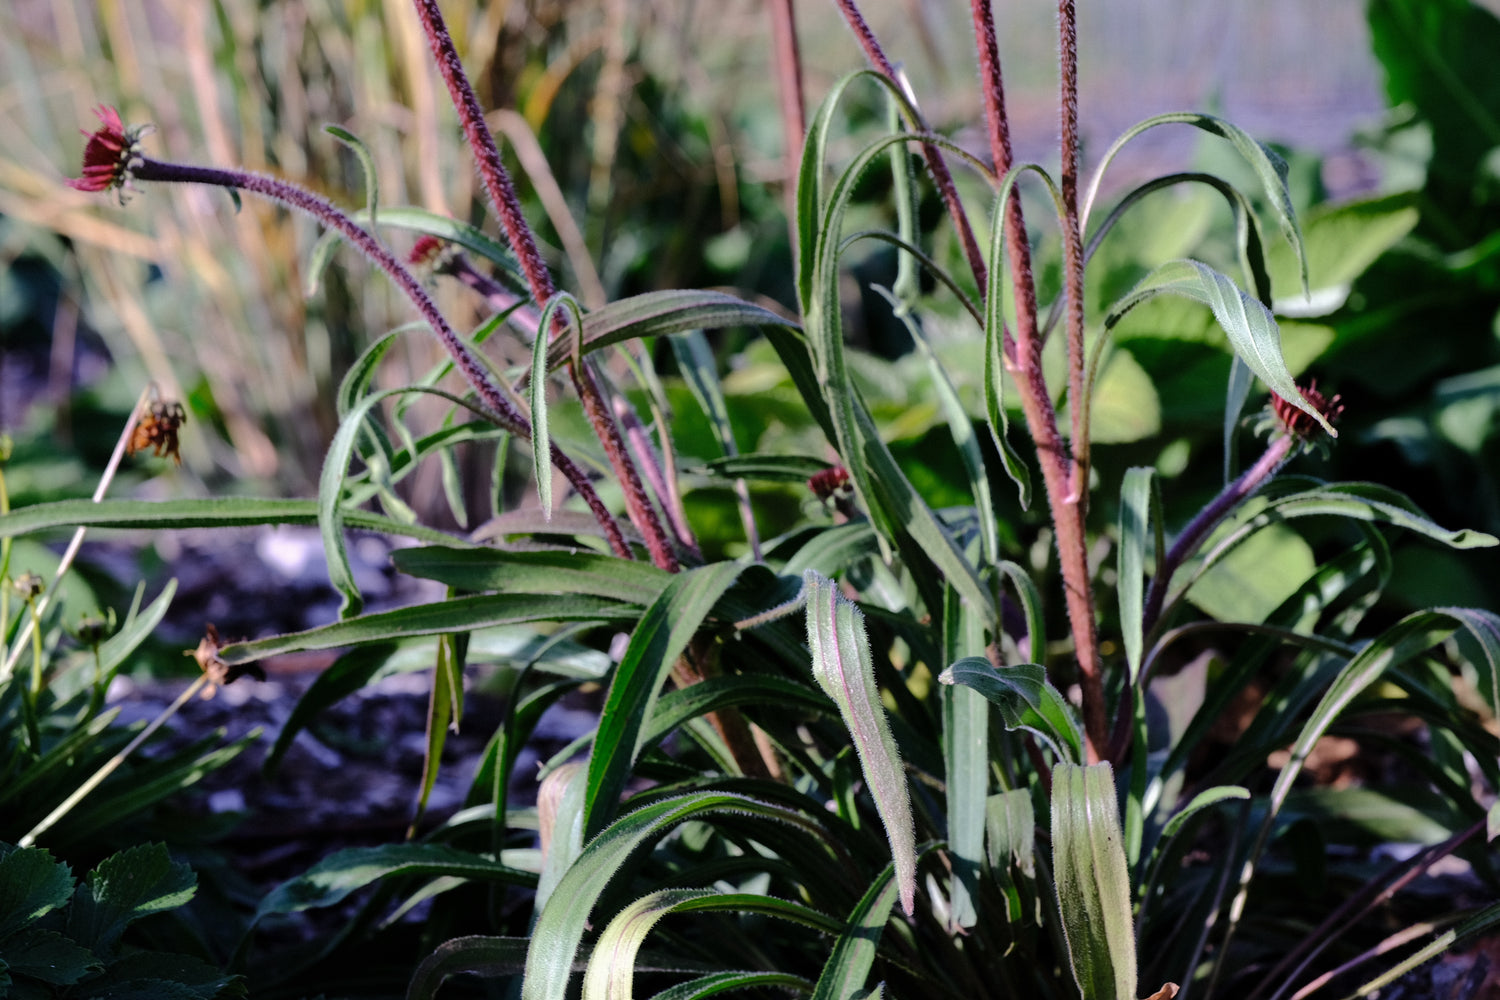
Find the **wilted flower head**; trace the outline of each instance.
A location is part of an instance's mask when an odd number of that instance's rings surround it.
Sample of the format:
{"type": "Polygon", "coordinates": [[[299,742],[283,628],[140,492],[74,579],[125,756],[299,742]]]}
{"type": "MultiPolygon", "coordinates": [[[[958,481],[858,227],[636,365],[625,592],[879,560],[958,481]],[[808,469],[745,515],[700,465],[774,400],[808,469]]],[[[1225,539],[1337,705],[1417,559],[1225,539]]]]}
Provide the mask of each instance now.
{"type": "MultiPolygon", "coordinates": [[[[1321,431],[1321,427],[1313,417],[1292,403],[1273,393],[1271,401],[1273,411],[1280,426],[1290,435],[1307,441],[1321,431]]],[[[1332,424],[1336,422],[1345,410],[1340,396],[1336,394],[1328,398],[1318,391],[1315,378],[1307,387],[1299,387],[1307,401],[1332,424]]]]}
{"type": "Polygon", "coordinates": [[[74,189],[87,192],[103,192],[124,187],[129,178],[132,159],[136,156],[136,145],[147,126],[128,129],[124,126],[117,110],[102,104],[94,112],[103,125],[92,133],[83,131],[89,137],[84,152],[82,177],[66,181],[74,189]]]}
{"type": "Polygon", "coordinates": [[[408,263],[413,266],[436,269],[441,265],[447,248],[445,242],[431,235],[423,234],[415,243],[408,257],[408,263]]]}

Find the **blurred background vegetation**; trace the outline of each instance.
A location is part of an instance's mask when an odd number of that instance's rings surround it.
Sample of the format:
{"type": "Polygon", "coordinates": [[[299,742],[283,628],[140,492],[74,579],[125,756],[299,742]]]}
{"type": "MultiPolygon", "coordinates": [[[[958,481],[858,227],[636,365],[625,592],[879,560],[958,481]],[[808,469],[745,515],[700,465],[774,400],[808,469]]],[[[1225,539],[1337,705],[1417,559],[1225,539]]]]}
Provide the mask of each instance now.
{"type": "MultiPolygon", "coordinates": [[[[406,306],[355,257],[343,254],[315,296],[303,293],[315,226],[278,209],[205,190],[141,191],[123,208],[68,189],[95,104],[116,104],[128,123],[155,123],[146,149],[159,158],[244,166],[293,178],[353,208],[365,200],[359,161],[322,129],[334,123],[361,137],[375,157],[383,205],[414,204],[488,227],[465,147],[405,0],[267,0],[261,3],[15,1],[0,12],[0,427],[19,442],[10,477],[13,504],[87,493],[131,403],[147,379],[189,406],[181,472],[118,492],[310,494],[335,420],[333,392],[347,364],[370,340],[410,319],[406,306]]],[[[1500,531],[1494,418],[1500,387],[1495,320],[1500,271],[1485,237],[1495,230],[1500,181],[1487,158],[1500,79],[1483,45],[1500,32],[1482,6],[1416,40],[1373,3],[1119,1],[1080,12],[1085,163],[1131,122],[1164,109],[1208,108],[1284,148],[1314,251],[1315,306],[1288,304],[1288,357],[1347,400],[1346,432],[1321,476],[1376,479],[1407,491],[1441,523],[1500,531]],[[1469,100],[1431,90],[1417,42],[1443,50],[1469,100]]],[[[753,0],[708,5],[685,0],[496,0],[447,5],[447,16],[563,285],[589,304],[658,287],[727,287],[752,300],[792,305],[785,163],[766,12],[753,0]]],[[[1173,479],[1182,517],[1216,489],[1222,472],[1222,386],[1229,359],[1203,311],[1163,304],[1130,319],[1102,382],[1096,417],[1101,482],[1113,484],[1128,464],[1152,464],[1173,479]]],[[[921,362],[867,285],[891,280],[891,255],[874,249],[853,270],[851,328],[874,353],[864,369],[873,408],[914,481],[935,505],[967,502],[963,477],[921,362]]],[[[866,5],[940,129],[982,147],[967,6],[938,0],[887,0],[866,5]]],[[[1099,310],[1156,263],[1187,252],[1232,261],[1228,213],[1207,193],[1158,196],[1160,213],[1104,246],[1090,278],[1099,310]]],[[[1054,13],[1048,4],[1008,3],[998,13],[1019,158],[1056,156],[1054,13]]],[[[741,451],[822,449],[771,352],[742,336],[716,341],[741,451]]],[[[1398,604],[1495,603],[1499,566],[1417,545],[1402,550],[1398,604]]],[[[831,4],[798,4],[809,106],[861,58],[831,4]]],[[[1234,169],[1184,130],[1158,129],[1134,146],[1111,175],[1105,195],[1168,168],[1234,169]]],[[[978,340],[951,302],[932,303],[926,333],[954,372],[977,372],[978,340]]],[[[700,481],[689,505],[710,555],[740,541],[731,491],[700,481]]],[[[768,486],[760,497],[767,534],[792,526],[805,495],[768,486]]],[[[412,336],[383,378],[402,384],[437,360],[436,345],[412,336]]],[[[445,282],[439,300],[461,328],[485,318],[473,298],[445,282]]],[[[713,436],[678,421],[678,449],[705,460],[719,455],[713,436]]],[[[1046,293],[1056,285],[1052,234],[1034,210],[1046,293]]],[[[1011,545],[1026,548],[1037,538],[1038,515],[1012,512],[1011,545]]],[[[442,510],[435,469],[407,498],[425,512],[442,510]]],[[[1316,545],[1286,543],[1288,580],[1314,558],[1316,545]]],[[[887,194],[873,181],[864,210],[884,219],[887,194]]],[[[692,396],[669,377],[669,398],[692,412],[692,396]]],[[[978,378],[958,387],[978,416],[978,378]]],[[[520,361],[519,345],[493,344],[502,360],[520,361]]]]}

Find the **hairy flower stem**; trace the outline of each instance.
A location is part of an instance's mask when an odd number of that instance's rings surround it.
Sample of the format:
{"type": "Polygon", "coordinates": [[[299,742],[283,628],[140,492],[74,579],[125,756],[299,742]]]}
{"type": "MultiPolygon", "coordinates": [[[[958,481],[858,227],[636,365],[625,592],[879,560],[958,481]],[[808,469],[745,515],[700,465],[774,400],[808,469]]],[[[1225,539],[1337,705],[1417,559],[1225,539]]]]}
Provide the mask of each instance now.
{"type": "MultiPolygon", "coordinates": [[[[531,436],[531,423],[489,378],[484,369],[453,330],[421,284],[386,247],[327,200],[286,181],[254,173],[161,162],[142,157],[132,165],[131,176],[137,180],[203,184],[251,192],[303,212],[344,236],[391,279],[419,311],[471,386],[492,411],[499,425],[528,440],[531,436]]],[[[553,444],[551,451],[551,461],[583,498],[602,527],[613,552],[625,559],[632,556],[620,528],[582,470],[553,444]]]]}
{"type": "MultiPolygon", "coordinates": [[[[1107,745],[1109,731],[1097,635],[1094,600],[1087,562],[1087,542],[1084,523],[1086,484],[1080,468],[1071,458],[1058,428],[1056,411],[1044,377],[1036,291],[1030,252],[1019,195],[1013,188],[1006,207],[1006,247],[1016,298],[1016,321],[1013,342],[1008,344],[1006,363],[1017,382],[1023,413],[1036,448],[1053,521],[1066,604],[1078,662],[1087,749],[1090,761],[1096,761],[1107,745]]],[[[1004,176],[1013,164],[1003,83],[992,9],[989,0],[971,0],[990,147],[997,175],[1004,176]]],[[[1064,132],[1063,163],[1074,165],[1074,205],[1076,205],[1076,129],[1064,132]]],[[[1069,355],[1070,385],[1082,383],[1083,361],[1081,349],[1069,355]]],[[[1069,71],[1065,64],[1063,94],[1076,93],[1076,57],[1069,71]]],[[[1080,390],[1072,396],[1077,447],[1080,390]]],[[[1081,290],[1081,249],[1077,257],[1081,290]]],[[[1071,301],[1082,302],[1082,293],[1070,296],[1071,301]]],[[[1071,27],[1064,25],[1064,36],[1071,35],[1071,27]]],[[[1072,117],[1076,124],[1076,98],[1072,117]]]]}
{"type": "Polygon", "coordinates": [[[1079,152],[1077,81],[1078,74],[1075,0],[1059,0],[1060,46],[1060,122],[1061,144],[1060,187],[1063,204],[1062,233],[1066,306],[1066,332],[1069,378],[1068,392],[1076,494],[1086,511],[1089,444],[1083,418],[1087,410],[1084,399],[1085,385],[1084,331],[1085,321],[1084,286],[1084,251],[1078,206],[1079,152]]]}
{"type": "Polygon", "coordinates": [[[802,68],[797,36],[793,0],[767,0],[767,8],[771,17],[776,72],[778,83],[784,139],[786,198],[789,223],[796,228],[797,181],[806,127],[802,68]]]}
{"type": "MultiPolygon", "coordinates": [[[[984,259],[967,216],[959,199],[952,175],[940,151],[935,145],[923,142],[922,149],[929,171],[957,230],[967,260],[980,289],[986,287],[988,274],[984,259]]],[[[899,86],[899,82],[894,65],[890,62],[858,8],[854,0],[836,0],[838,6],[874,68],[899,86]]],[[[929,131],[925,122],[920,122],[920,131],[929,131]]]]}
{"type": "MultiPolygon", "coordinates": [[[[436,63],[448,89],[492,205],[521,266],[538,307],[545,305],[557,291],[552,276],[541,256],[531,230],[521,210],[520,201],[446,27],[437,0],[413,0],[436,63]]],[[[592,374],[580,362],[569,362],[568,371],[587,416],[622,487],[629,516],[643,536],[655,565],[672,573],[681,567],[647,496],[638,473],[629,456],[619,428],[611,416],[592,374]]],[[[552,336],[564,334],[566,321],[559,310],[552,336]]]]}
{"type": "Polygon", "coordinates": [[[1146,597],[1143,610],[1143,631],[1148,634],[1154,629],[1161,615],[1167,589],[1175,572],[1196,551],[1210,532],[1234,509],[1274,476],[1289,457],[1298,440],[1293,434],[1283,434],[1271,442],[1257,462],[1226,487],[1190,521],[1174,542],[1157,568],[1146,597]]]}

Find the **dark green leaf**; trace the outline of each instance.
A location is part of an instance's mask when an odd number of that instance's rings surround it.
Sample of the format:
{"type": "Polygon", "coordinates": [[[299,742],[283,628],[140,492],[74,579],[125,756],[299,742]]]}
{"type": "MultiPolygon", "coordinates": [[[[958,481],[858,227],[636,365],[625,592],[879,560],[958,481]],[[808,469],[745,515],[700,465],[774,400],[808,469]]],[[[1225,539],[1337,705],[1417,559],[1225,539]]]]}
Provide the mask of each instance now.
{"type": "Polygon", "coordinates": [[[1063,763],[1053,768],[1052,801],[1053,873],[1073,975],[1083,996],[1092,1000],[1135,1000],[1137,981],[1136,959],[1130,885],[1112,771],[1107,762],[1087,767],[1063,763]]]}
{"type": "Polygon", "coordinates": [[[434,546],[393,550],[390,558],[397,569],[410,575],[435,580],[461,590],[522,594],[584,594],[644,606],[656,600],[672,576],[644,561],[623,559],[582,550],[507,551],[502,549],[434,546]]]}
{"type": "Polygon", "coordinates": [[[5,851],[0,860],[0,942],[15,931],[33,922],[48,912],[66,905],[72,894],[75,884],[67,865],[54,859],[46,850],[35,848],[11,848],[5,851]]]}
{"type": "Polygon", "coordinates": [[[196,890],[196,877],[187,863],[173,862],[164,843],[138,845],[104,859],[86,878],[86,885],[78,888],[68,918],[69,936],[99,953],[111,951],[127,924],[142,917],[178,907],[190,900],[196,890]]]}
{"type": "Polygon", "coordinates": [[[1053,748],[1060,758],[1076,761],[1083,758],[1082,739],[1068,703],[1046,679],[1044,667],[1034,664],[1017,664],[996,669],[983,657],[966,657],[954,663],[940,675],[939,680],[946,684],[960,684],[974,689],[998,706],[1007,729],[1023,729],[1033,733],[1053,748]]]}

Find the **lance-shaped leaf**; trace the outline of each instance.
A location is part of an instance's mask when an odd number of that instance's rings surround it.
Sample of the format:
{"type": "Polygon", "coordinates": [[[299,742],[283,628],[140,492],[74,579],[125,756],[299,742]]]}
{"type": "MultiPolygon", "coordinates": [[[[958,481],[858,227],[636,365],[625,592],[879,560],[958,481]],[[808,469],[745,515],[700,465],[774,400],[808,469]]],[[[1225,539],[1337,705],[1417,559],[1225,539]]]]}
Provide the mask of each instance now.
{"type": "Polygon", "coordinates": [[[1161,265],[1113,308],[1105,321],[1107,329],[1112,329],[1131,309],[1158,294],[1171,293],[1189,298],[1209,306],[1220,326],[1224,329],[1237,356],[1274,392],[1311,416],[1333,437],[1338,434],[1325,416],[1303,396],[1286,365],[1281,349],[1279,329],[1269,309],[1259,301],[1246,293],[1228,277],[1205,264],[1191,260],[1177,260],[1161,265]]]}
{"type": "Polygon", "coordinates": [[[804,574],[808,639],[812,652],[814,676],[826,694],[835,702],[853,739],[867,786],[873,795],[891,847],[902,906],[908,915],[914,912],[915,882],[915,835],[908,791],[902,766],[876,684],[862,613],[853,603],[841,595],[835,582],[810,569],[804,574]]]}
{"type": "Polygon", "coordinates": [[[735,563],[718,563],[676,575],[637,624],[610,688],[589,763],[585,840],[594,837],[615,814],[621,792],[646,740],[647,725],[661,689],[674,664],[711,609],[744,568],[735,563]]]}
{"type": "Polygon", "coordinates": [[[1083,758],[1081,734],[1065,699],[1046,679],[1044,668],[1036,664],[1020,664],[996,669],[983,657],[965,657],[957,661],[940,675],[939,680],[945,684],[959,684],[973,688],[999,707],[1004,725],[1010,730],[1023,729],[1032,733],[1049,745],[1060,758],[1077,761],[1083,758]]]}
{"type": "Polygon", "coordinates": [[[1136,1000],[1137,971],[1129,878],[1112,772],[1109,763],[1086,766],[1063,763],[1053,768],[1052,807],[1053,870],[1061,918],[1072,970],[1082,996],[1091,1000],[1136,1000]]]}
{"type": "Polygon", "coordinates": [[[892,879],[893,870],[889,866],[877,878],[861,899],[850,916],[847,929],[835,945],[820,977],[813,995],[813,1000],[853,1000],[873,996],[864,989],[876,954],[880,931],[888,921],[895,898],[896,880],[892,879]]]}

